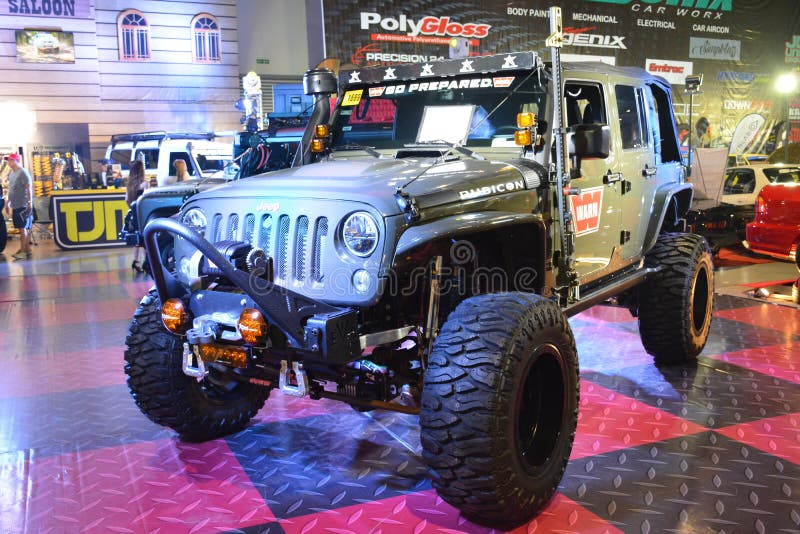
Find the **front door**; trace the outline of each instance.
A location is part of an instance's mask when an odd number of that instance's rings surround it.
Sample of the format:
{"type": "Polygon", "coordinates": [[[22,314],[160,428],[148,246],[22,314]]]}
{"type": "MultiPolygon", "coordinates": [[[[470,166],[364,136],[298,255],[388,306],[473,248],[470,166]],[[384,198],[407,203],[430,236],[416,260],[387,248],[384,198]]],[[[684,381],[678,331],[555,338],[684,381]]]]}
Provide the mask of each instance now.
{"type": "MultiPolygon", "coordinates": [[[[571,187],[581,192],[568,197],[575,230],[575,266],[582,283],[602,275],[609,265],[618,239],[619,225],[617,171],[616,155],[612,151],[607,158],[588,158],[581,161],[581,175],[571,181],[571,187]]],[[[581,124],[608,124],[608,97],[603,89],[602,79],[594,80],[567,80],[565,84],[565,115],[568,128],[581,124]]]]}

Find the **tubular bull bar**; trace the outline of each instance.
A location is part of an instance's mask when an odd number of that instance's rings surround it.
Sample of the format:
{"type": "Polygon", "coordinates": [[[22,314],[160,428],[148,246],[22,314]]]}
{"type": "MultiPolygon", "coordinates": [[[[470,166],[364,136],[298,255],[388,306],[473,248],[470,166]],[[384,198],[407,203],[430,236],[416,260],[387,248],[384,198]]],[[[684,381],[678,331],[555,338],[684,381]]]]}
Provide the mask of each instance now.
{"type": "Polygon", "coordinates": [[[161,302],[171,298],[189,299],[189,307],[195,317],[216,311],[226,311],[254,307],[263,313],[270,326],[278,328],[287,338],[289,347],[297,352],[299,356],[334,364],[344,363],[358,358],[361,352],[356,311],[350,308],[339,308],[310,298],[278,285],[254,273],[236,268],[212,243],[193,230],[174,219],[158,218],[149,222],[143,232],[145,248],[157,291],[161,302]],[[214,291],[197,291],[192,294],[162,263],[156,236],[162,232],[182,238],[190,243],[221,271],[226,278],[244,292],[245,295],[214,291]]]}

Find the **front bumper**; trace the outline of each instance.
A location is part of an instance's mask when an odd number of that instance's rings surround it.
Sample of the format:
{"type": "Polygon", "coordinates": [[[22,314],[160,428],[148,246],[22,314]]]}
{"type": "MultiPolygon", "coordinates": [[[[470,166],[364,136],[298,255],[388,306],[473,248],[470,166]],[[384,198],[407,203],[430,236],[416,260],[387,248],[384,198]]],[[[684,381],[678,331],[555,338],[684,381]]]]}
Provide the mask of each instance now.
{"type": "Polygon", "coordinates": [[[237,314],[249,307],[259,309],[273,328],[277,328],[286,336],[288,348],[297,354],[298,358],[311,359],[331,364],[341,364],[358,358],[361,353],[356,312],[353,308],[336,307],[310,298],[275,284],[259,275],[236,267],[211,243],[191,229],[173,219],[159,218],[147,223],[143,233],[144,241],[156,288],[162,303],[171,298],[181,298],[187,301],[193,316],[200,316],[216,313],[237,314]],[[163,264],[157,240],[158,233],[165,233],[182,238],[190,243],[225,276],[241,293],[206,290],[192,291],[181,283],[163,264]]]}

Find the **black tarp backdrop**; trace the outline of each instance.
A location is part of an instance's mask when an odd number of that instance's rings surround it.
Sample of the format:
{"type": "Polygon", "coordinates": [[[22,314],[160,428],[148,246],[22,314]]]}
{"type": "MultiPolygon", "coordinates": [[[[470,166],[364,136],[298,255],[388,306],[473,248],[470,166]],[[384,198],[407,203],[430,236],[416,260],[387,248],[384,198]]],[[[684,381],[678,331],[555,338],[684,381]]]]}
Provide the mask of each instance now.
{"type": "MultiPolygon", "coordinates": [[[[749,151],[768,151],[774,147],[776,134],[788,115],[785,97],[776,91],[774,81],[778,74],[800,68],[800,2],[794,0],[576,0],[562,3],[563,25],[571,43],[562,50],[566,54],[599,56],[620,66],[646,67],[672,81],[676,115],[680,123],[689,124],[689,100],[681,83],[687,74],[703,74],[702,95],[695,95],[691,121],[696,125],[703,116],[709,125],[700,141],[707,146],[726,146],[739,120],[749,113],[759,113],[768,120],[749,151]]],[[[535,49],[546,58],[550,55],[543,43],[549,32],[548,9],[553,2],[543,1],[472,0],[468,1],[410,0],[399,2],[377,0],[322,0],[326,57],[360,65],[396,63],[402,61],[424,62],[431,59],[535,49]]],[[[800,142],[800,95],[797,90],[791,99],[792,139],[800,142]]]]}

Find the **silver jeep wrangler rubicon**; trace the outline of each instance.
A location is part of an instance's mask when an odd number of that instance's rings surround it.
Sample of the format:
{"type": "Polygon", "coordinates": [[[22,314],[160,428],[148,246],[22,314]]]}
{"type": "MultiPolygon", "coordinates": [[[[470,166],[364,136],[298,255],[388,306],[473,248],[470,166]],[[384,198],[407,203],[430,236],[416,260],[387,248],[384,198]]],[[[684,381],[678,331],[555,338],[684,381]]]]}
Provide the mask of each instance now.
{"type": "Polygon", "coordinates": [[[519,525],[536,514],[556,491],[571,452],[579,405],[578,357],[567,317],[601,302],[627,307],[638,319],[643,346],[659,363],[691,362],[705,346],[711,320],[714,266],[704,238],[682,232],[693,189],[684,180],[668,83],[641,70],[596,64],[561,65],[556,24],[551,65],[529,52],[341,72],[337,104],[331,114],[329,96],[338,89],[333,74],[319,69],[306,73],[306,91],[315,95],[316,107],[295,166],[193,195],[175,218],[154,220],[143,230],[156,288],[142,300],[130,327],[125,356],[129,387],[138,406],[149,418],[191,440],[208,440],[241,430],[261,407],[274,387],[290,395],[335,399],[361,410],[384,409],[419,415],[423,454],[438,494],[474,522],[503,529],[519,525]],[[174,271],[160,264],[157,235],[174,235],[174,271]]]}

